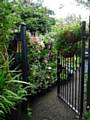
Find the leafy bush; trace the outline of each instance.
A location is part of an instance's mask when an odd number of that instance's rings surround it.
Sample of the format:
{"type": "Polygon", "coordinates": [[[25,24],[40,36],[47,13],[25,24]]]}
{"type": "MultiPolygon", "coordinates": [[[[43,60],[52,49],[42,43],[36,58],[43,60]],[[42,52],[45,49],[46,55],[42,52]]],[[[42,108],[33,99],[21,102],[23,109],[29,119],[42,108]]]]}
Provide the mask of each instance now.
{"type": "Polygon", "coordinates": [[[30,83],[34,84],[37,87],[33,90],[31,94],[34,94],[32,93],[36,90],[35,89],[46,89],[50,86],[48,85],[53,85],[51,84],[55,83],[56,77],[56,51],[53,45],[53,41],[50,41],[50,36],[46,37],[47,36],[42,36],[40,35],[38,39],[39,39],[39,42],[37,43],[33,43],[31,38],[30,40],[29,38],[28,47],[28,57],[30,68],[29,66],[30,70],[29,79],[30,83]]]}
{"type": "Polygon", "coordinates": [[[19,102],[21,102],[21,101],[26,99],[25,97],[27,94],[26,88],[23,88],[23,84],[28,84],[28,85],[30,84],[20,81],[20,73],[19,75],[18,71],[12,70],[12,72],[9,68],[10,61],[11,62],[13,62],[8,60],[10,59],[4,59],[3,65],[0,66],[0,120],[4,120],[6,114],[11,112],[11,109],[14,109],[15,105],[19,102]]]}
{"type": "Polygon", "coordinates": [[[76,41],[80,40],[81,30],[80,23],[76,22],[72,24],[65,25],[62,27],[60,29],[56,36],[56,45],[57,49],[61,50],[62,49],[68,49],[68,47],[73,46],[74,48],[74,45],[75,47],[74,42],[78,42],[76,41]]]}
{"type": "Polygon", "coordinates": [[[87,110],[84,116],[84,120],[90,120],[90,109],[88,112],[87,110]]]}
{"type": "Polygon", "coordinates": [[[14,14],[16,13],[12,11],[12,10],[14,6],[15,5],[11,4],[8,0],[4,0],[0,1],[0,51],[2,47],[3,49],[3,44],[8,45],[8,43],[11,37],[11,32],[14,31],[12,30],[16,28],[16,23],[21,21],[21,18],[17,15],[14,14]]]}

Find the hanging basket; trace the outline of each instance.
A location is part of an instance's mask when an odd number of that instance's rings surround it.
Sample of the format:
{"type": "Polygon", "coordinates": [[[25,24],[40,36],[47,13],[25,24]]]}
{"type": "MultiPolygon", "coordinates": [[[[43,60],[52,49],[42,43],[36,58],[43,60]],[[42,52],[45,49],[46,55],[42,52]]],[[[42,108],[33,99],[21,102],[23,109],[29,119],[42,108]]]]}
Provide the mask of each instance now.
{"type": "Polygon", "coordinates": [[[64,58],[68,58],[73,57],[76,52],[76,48],[77,50],[76,46],[70,46],[70,48],[68,49],[63,49],[61,50],[61,54],[64,58]]]}
{"type": "Polygon", "coordinates": [[[65,40],[67,43],[73,43],[77,42],[81,40],[80,37],[80,35],[77,36],[77,35],[72,32],[68,31],[67,30],[64,34],[65,40]]]}
{"type": "Polygon", "coordinates": [[[61,55],[65,58],[73,57],[75,53],[76,52],[72,52],[68,51],[70,52],[62,52],[61,55]]]}

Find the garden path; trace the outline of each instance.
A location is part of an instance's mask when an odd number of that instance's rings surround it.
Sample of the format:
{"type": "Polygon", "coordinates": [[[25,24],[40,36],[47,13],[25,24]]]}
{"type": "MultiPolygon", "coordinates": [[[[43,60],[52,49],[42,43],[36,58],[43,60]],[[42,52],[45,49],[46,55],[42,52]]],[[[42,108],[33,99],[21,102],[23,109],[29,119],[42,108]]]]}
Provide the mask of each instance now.
{"type": "MultiPolygon", "coordinates": [[[[54,88],[50,91],[44,95],[42,96],[40,96],[35,99],[30,103],[30,107],[32,108],[32,118],[30,120],[74,120],[75,116],[75,113],[65,104],[64,104],[62,100],[58,99],[56,92],[56,87],[54,88]]],[[[26,119],[28,120],[30,119],[26,119]]]]}

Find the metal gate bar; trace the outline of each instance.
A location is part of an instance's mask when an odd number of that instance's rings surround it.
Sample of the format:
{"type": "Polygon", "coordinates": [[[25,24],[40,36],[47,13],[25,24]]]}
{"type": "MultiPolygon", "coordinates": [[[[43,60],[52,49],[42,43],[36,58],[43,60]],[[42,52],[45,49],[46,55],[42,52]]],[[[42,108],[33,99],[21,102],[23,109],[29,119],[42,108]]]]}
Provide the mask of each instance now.
{"type": "Polygon", "coordinates": [[[57,94],[59,98],[60,98],[74,110],[80,117],[81,118],[82,118],[83,110],[83,105],[84,89],[84,66],[85,62],[84,57],[85,59],[84,55],[85,51],[85,29],[86,23],[84,20],[81,25],[82,32],[81,41],[80,41],[76,43],[79,48],[80,46],[79,51],[77,51],[73,57],[65,58],[61,55],[59,50],[58,49],[57,56],[57,94]]]}

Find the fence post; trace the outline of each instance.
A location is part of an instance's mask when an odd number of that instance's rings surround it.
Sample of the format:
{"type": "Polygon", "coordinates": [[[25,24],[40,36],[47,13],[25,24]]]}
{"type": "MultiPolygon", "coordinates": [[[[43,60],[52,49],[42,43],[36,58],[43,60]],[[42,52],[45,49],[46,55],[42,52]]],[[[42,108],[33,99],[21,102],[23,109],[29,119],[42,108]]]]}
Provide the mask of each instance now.
{"type": "Polygon", "coordinates": [[[81,25],[82,35],[81,37],[82,41],[82,58],[81,71],[81,97],[80,110],[80,118],[82,119],[83,112],[83,108],[84,96],[84,74],[85,60],[85,36],[86,26],[86,22],[84,20],[81,25]]]}
{"type": "MultiPolygon", "coordinates": [[[[21,36],[21,49],[22,47],[21,53],[22,51],[21,55],[21,59],[22,63],[21,62],[22,76],[22,80],[26,82],[28,81],[28,79],[29,68],[28,63],[27,52],[27,48],[26,35],[26,25],[23,21],[21,24],[20,22],[20,30],[21,34],[20,32],[21,36]]],[[[26,101],[24,101],[21,103],[19,108],[21,113],[22,113],[23,110],[27,110],[28,102],[26,101]]],[[[19,120],[23,120],[22,119],[22,116],[20,116],[21,119],[17,119],[19,120]]],[[[26,85],[23,86],[26,87],[26,85]]],[[[27,92],[28,92],[28,91],[27,90],[27,92]]]]}
{"type": "MultiPolygon", "coordinates": [[[[89,41],[88,46],[88,75],[87,88],[87,109],[90,109],[90,37],[89,38],[89,39],[88,43],[89,41]]],[[[89,17],[89,36],[90,36],[90,15],[89,17]]]]}
{"type": "Polygon", "coordinates": [[[23,81],[27,81],[28,79],[28,64],[27,53],[27,49],[26,36],[26,24],[22,22],[20,25],[21,25],[21,35],[22,49],[22,77],[23,81]]]}

